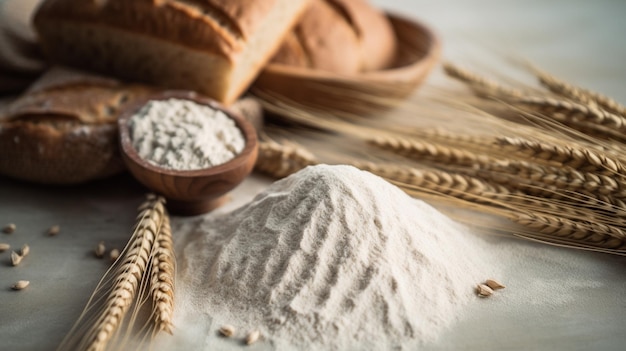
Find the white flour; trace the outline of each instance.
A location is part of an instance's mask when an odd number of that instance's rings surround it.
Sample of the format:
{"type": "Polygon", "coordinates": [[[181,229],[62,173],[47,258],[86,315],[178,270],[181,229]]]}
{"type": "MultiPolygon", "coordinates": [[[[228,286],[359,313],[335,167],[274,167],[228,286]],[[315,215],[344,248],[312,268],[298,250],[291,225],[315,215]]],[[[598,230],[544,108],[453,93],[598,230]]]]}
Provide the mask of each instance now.
{"type": "Polygon", "coordinates": [[[134,146],[140,157],[155,165],[170,169],[183,170],[193,170],[207,168],[219,165],[229,161],[242,151],[245,145],[245,138],[232,119],[222,112],[205,105],[201,105],[191,101],[178,99],[170,99],[159,101],[151,101],[130,119],[131,137],[134,146]]]}
{"type": "MultiPolygon", "coordinates": [[[[259,328],[274,349],[309,349],[376,350],[411,347],[433,340],[457,318],[464,305],[477,298],[473,290],[477,283],[497,275],[497,269],[490,261],[479,237],[474,236],[425,203],[411,198],[397,188],[378,177],[351,167],[321,165],[308,168],[274,184],[247,205],[227,215],[207,218],[192,228],[178,228],[177,251],[178,255],[177,298],[181,303],[177,317],[180,324],[203,315],[213,332],[223,324],[232,324],[241,329],[259,328]]],[[[219,340],[193,346],[197,349],[219,349],[219,340]]]]}

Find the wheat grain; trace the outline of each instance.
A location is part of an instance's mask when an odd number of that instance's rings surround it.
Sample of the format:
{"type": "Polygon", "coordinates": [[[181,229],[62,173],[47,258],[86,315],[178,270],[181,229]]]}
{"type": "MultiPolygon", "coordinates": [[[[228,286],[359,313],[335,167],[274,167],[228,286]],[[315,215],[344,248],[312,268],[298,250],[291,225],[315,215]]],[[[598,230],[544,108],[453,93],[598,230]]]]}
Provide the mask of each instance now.
{"type": "Polygon", "coordinates": [[[9,223],[2,229],[3,233],[8,234],[12,234],[16,229],[17,228],[15,224],[13,223],[9,223]]]}
{"type": "Polygon", "coordinates": [[[276,178],[282,178],[294,173],[310,165],[318,164],[318,162],[314,155],[300,145],[286,141],[281,144],[271,140],[260,141],[258,156],[255,168],[258,171],[276,178]]]}
{"type": "Polygon", "coordinates": [[[29,281],[21,280],[19,281],[18,281],[14,284],[13,284],[11,288],[14,290],[22,290],[29,286],[30,282],[29,281]]]}
{"type": "Polygon", "coordinates": [[[12,266],[16,266],[20,264],[23,258],[24,257],[14,251],[12,251],[11,254],[11,262],[12,266]]]}
{"type": "Polygon", "coordinates": [[[485,285],[486,285],[493,290],[498,290],[506,288],[504,285],[497,281],[493,279],[488,279],[485,281],[485,285]]]}
{"type": "Polygon", "coordinates": [[[60,231],[60,226],[58,225],[54,225],[48,229],[47,234],[50,236],[56,236],[60,231]]]}
{"type": "Polygon", "coordinates": [[[104,255],[106,251],[106,247],[103,241],[100,241],[96,246],[94,249],[94,254],[97,258],[101,258],[105,256],[104,255]]]}
{"type": "Polygon", "coordinates": [[[253,330],[255,331],[251,331],[246,337],[245,342],[247,345],[250,345],[256,342],[260,339],[261,335],[260,331],[256,330],[253,330]]]}
{"type": "Polygon", "coordinates": [[[476,288],[476,291],[479,297],[481,297],[485,298],[490,296],[494,293],[493,289],[488,286],[484,284],[478,284],[476,288]]]}
{"type": "Polygon", "coordinates": [[[11,246],[9,244],[5,243],[0,243],[0,252],[3,252],[9,250],[11,246]]]}
{"type": "Polygon", "coordinates": [[[109,258],[112,263],[113,263],[119,258],[120,254],[120,253],[119,249],[112,249],[109,253],[109,258]]]}
{"type": "Polygon", "coordinates": [[[20,254],[22,257],[26,257],[30,252],[30,248],[28,244],[25,244],[21,247],[20,254]]]}
{"type": "Polygon", "coordinates": [[[223,325],[219,330],[220,335],[224,336],[225,337],[232,337],[235,333],[236,330],[235,330],[234,326],[230,325],[223,325]]]}
{"type": "MultiPolygon", "coordinates": [[[[166,212],[162,213],[163,218],[161,227],[158,235],[157,235],[151,256],[150,275],[150,291],[153,300],[154,318],[157,331],[162,331],[172,334],[173,325],[174,295],[173,297],[174,287],[175,263],[173,243],[172,238],[169,217],[166,212]]],[[[162,212],[166,210],[161,207],[162,212]]]]}

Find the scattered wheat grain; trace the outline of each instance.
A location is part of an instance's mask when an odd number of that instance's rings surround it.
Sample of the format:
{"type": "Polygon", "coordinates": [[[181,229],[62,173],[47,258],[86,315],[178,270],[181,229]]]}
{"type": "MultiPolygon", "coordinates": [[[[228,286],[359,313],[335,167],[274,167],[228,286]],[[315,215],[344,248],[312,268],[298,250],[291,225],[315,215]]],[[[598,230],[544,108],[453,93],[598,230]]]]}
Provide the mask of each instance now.
{"type": "Polygon", "coordinates": [[[20,254],[22,257],[26,257],[30,252],[30,248],[29,245],[25,244],[21,247],[20,254]]]}
{"type": "Polygon", "coordinates": [[[255,331],[251,331],[246,337],[245,342],[247,345],[250,345],[258,341],[261,336],[261,335],[260,331],[256,330],[253,330],[255,331]]]}
{"type": "Polygon", "coordinates": [[[236,331],[233,325],[223,325],[219,330],[220,335],[224,336],[225,337],[233,337],[236,331]]]}
{"type": "Polygon", "coordinates": [[[111,262],[115,262],[119,257],[120,255],[120,251],[117,249],[112,249],[109,254],[109,259],[110,257],[111,262]]]}
{"type": "Polygon", "coordinates": [[[478,284],[476,290],[479,297],[484,297],[482,298],[488,297],[492,295],[494,291],[488,286],[484,284],[478,284]]]}
{"type": "Polygon", "coordinates": [[[25,280],[22,280],[18,281],[14,284],[13,284],[11,288],[14,290],[22,290],[29,286],[30,282],[25,280]]]}
{"type": "Polygon", "coordinates": [[[3,232],[7,234],[11,234],[11,233],[15,232],[16,228],[16,225],[13,223],[9,223],[3,228],[3,232]]]}
{"type": "Polygon", "coordinates": [[[13,251],[11,253],[11,263],[14,267],[15,266],[19,265],[23,258],[23,256],[19,255],[17,252],[13,251]]]}
{"type": "Polygon", "coordinates": [[[94,248],[94,253],[97,258],[101,258],[105,256],[104,255],[106,251],[106,247],[104,242],[102,241],[100,241],[97,245],[95,249],[94,248]]]}
{"type": "Polygon", "coordinates": [[[0,252],[2,252],[6,251],[10,249],[10,245],[6,243],[0,243],[0,252]]]}
{"type": "Polygon", "coordinates": [[[487,279],[485,283],[488,287],[495,291],[496,290],[504,289],[506,286],[495,280],[491,279],[487,279]]]}
{"type": "Polygon", "coordinates": [[[47,232],[47,235],[51,236],[55,236],[59,234],[60,232],[60,227],[59,225],[55,225],[51,227],[50,227],[47,232]]]}

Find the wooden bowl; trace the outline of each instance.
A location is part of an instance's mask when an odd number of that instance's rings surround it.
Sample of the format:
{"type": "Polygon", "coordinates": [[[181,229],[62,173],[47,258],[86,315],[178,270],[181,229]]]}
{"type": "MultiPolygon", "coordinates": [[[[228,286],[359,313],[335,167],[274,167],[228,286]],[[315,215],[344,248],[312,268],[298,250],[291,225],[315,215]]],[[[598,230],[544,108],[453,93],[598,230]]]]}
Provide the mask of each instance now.
{"type": "Polygon", "coordinates": [[[220,206],[225,201],[225,194],[237,186],[252,170],[256,161],[258,151],[257,136],[254,127],[242,116],[207,98],[203,98],[192,92],[170,91],[151,96],[130,106],[120,115],[119,122],[120,142],[123,159],[131,174],[140,182],[153,191],[164,196],[167,200],[167,207],[171,213],[181,215],[196,215],[208,212],[220,206]],[[129,122],[133,115],[149,101],[156,100],[165,100],[170,98],[185,99],[223,111],[228,116],[234,120],[244,136],[246,141],[245,146],[241,153],[226,163],[214,167],[197,170],[172,170],[156,166],[141,158],[133,146],[129,131],[129,122]]]}
{"type": "Polygon", "coordinates": [[[262,98],[284,100],[307,106],[363,114],[394,106],[413,92],[424,80],[438,61],[440,56],[440,43],[432,31],[426,26],[416,21],[390,14],[388,16],[391,22],[398,41],[397,57],[393,66],[386,70],[366,72],[355,75],[341,75],[323,71],[280,64],[268,64],[254,83],[253,91],[262,98]]]}

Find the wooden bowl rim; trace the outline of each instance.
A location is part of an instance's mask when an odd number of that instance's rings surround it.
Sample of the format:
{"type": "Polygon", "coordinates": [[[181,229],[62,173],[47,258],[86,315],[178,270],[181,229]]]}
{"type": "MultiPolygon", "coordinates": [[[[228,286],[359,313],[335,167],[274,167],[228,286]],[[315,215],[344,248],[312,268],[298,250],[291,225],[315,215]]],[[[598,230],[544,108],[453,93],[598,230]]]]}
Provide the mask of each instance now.
{"type": "Polygon", "coordinates": [[[120,138],[121,152],[125,154],[134,163],[147,171],[164,175],[183,178],[204,178],[211,177],[223,174],[246,165],[248,160],[254,152],[257,146],[257,135],[255,129],[250,122],[245,119],[242,115],[226,107],[214,100],[200,95],[192,91],[181,91],[174,90],[157,93],[149,96],[136,102],[124,109],[119,118],[118,123],[120,138]],[[245,138],[245,144],[244,148],[236,157],[225,163],[213,167],[194,170],[179,170],[163,168],[152,164],[139,156],[132,144],[129,132],[129,122],[133,115],[150,101],[168,100],[173,98],[192,101],[199,104],[208,106],[214,109],[224,112],[229,118],[233,119],[245,138]]]}
{"type": "Polygon", "coordinates": [[[392,12],[387,12],[386,15],[392,22],[400,21],[409,24],[419,31],[423,33],[428,40],[428,44],[424,46],[424,55],[412,63],[399,66],[394,66],[381,70],[362,72],[352,75],[336,73],[313,69],[274,63],[267,64],[262,71],[263,74],[273,75],[292,76],[299,79],[304,78],[304,79],[325,80],[341,82],[356,82],[363,81],[384,80],[389,78],[389,76],[396,76],[405,72],[420,69],[424,66],[429,66],[440,57],[441,45],[440,40],[431,28],[420,21],[416,19],[401,15],[396,14],[392,12]]]}

